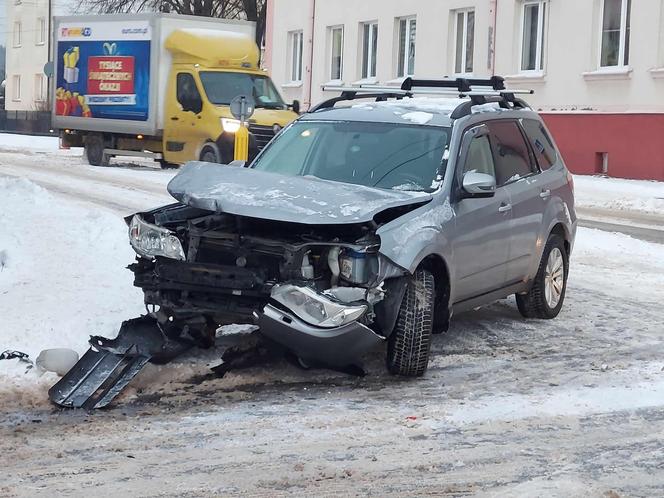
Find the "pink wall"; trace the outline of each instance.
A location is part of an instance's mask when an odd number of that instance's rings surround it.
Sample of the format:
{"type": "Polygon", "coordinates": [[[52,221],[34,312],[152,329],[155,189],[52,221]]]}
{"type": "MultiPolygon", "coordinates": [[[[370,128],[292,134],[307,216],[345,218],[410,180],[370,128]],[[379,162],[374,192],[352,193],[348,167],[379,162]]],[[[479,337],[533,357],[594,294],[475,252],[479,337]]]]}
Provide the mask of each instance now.
{"type": "Polygon", "coordinates": [[[602,172],[602,153],[608,153],[608,176],[636,179],[651,179],[664,181],[664,114],[605,114],[601,113],[575,114],[541,114],[556,141],[567,166],[573,173],[592,174],[602,172]]]}

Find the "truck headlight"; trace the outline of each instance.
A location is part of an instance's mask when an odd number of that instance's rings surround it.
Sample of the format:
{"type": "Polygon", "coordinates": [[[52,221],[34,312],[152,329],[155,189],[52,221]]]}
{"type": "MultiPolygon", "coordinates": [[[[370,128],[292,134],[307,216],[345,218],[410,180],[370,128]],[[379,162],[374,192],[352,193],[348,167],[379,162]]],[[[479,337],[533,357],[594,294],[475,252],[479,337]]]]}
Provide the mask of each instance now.
{"type": "Polygon", "coordinates": [[[170,231],[164,228],[145,222],[139,215],[134,215],[129,225],[129,238],[131,246],[139,255],[150,258],[157,256],[161,256],[172,259],[185,260],[185,255],[180,240],[170,231]]]}
{"type": "Polygon", "coordinates": [[[368,309],[366,305],[347,305],[336,302],[320,294],[308,287],[301,287],[289,284],[274,286],[271,294],[272,298],[290,310],[301,319],[315,326],[329,328],[341,326],[356,320],[362,316],[368,309]]]}
{"type": "Polygon", "coordinates": [[[226,118],[221,118],[221,122],[223,130],[228,133],[236,133],[240,128],[241,124],[239,120],[226,118]]]}

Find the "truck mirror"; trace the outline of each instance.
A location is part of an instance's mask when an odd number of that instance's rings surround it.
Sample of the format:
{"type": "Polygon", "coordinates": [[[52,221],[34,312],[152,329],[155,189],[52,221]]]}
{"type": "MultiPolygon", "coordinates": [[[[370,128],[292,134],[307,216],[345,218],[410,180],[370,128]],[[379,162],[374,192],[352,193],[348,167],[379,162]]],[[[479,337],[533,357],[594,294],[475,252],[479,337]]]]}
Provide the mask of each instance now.
{"type": "Polygon", "coordinates": [[[293,100],[293,102],[291,106],[290,106],[295,113],[299,114],[300,112],[300,101],[298,100],[293,100]]]}
{"type": "Polygon", "coordinates": [[[200,98],[190,97],[182,102],[182,106],[184,111],[190,111],[195,114],[199,114],[202,110],[202,102],[200,98]]]}

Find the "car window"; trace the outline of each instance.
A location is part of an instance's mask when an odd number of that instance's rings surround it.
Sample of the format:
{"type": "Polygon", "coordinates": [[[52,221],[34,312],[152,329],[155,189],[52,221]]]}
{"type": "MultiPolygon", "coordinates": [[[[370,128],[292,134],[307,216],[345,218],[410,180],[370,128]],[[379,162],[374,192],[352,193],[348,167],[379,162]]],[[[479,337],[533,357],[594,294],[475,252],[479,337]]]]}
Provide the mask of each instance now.
{"type": "Polygon", "coordinates": [[[198,113],[202,106],[202,101],[194,79],[192,75],[188,73],[178,73],[176,81],[176,92],[177,100],[185,111],[189,110],[198,113]]]}
{"type": "Polygon", "coordinates": [[[546,129],[542,123],[533,119],[524,119],[521,122],[531,144],[540,169],[545,170],[551,167],[557,161],[557,155],[555,147],[546,129]]]}
{"type": "Polygon", "coordinates": [[[530,152],[516,121],[489,121],[487,125],[490,131],[494,147],[494,153],[497,185],[500,186],[512,182],[536,172],[531,161],[530,152]]]}
{"type": "Polygon", "coordinates": [[[464,166],[463,173],[473,171],[490,175],[495,178],[495,168],[489,138],[487,134],[474,138],[470,143],[464,166]]]}

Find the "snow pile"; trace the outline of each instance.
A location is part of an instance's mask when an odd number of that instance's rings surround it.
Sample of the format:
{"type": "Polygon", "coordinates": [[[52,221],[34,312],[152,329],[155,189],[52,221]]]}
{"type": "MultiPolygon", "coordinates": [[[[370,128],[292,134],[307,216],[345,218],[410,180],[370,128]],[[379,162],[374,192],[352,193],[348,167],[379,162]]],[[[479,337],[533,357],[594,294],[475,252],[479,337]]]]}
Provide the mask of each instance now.
{"type": "Polygon", "coordinates": [[[574,175],[575,195],[575,201],[577,206],[585,208],[599,208],[611,210],[636,211],[660,215],[664,217],[664,182],[619,179],[590,176],[574,175]]]}
{"type": "Polygon", "coordinates": [[[48,151],[57,151],[59,148],[59,137],[22,135],[18,134],[0,133],[0,150],[24,151],[26,150],[47,152],[48,151]]]}
{"type": "MultiPolygon", "coordinates": [[[[28,353],[33,361],[42,349],[62,347],[74,349],[81,355],[87,348],[87,339],[92,333],[114,337],[122,320],[139,315],[143,311],[141,291],[132,286],[132,274],[124,268],[134,259],[134,254],[127,242],[126,227],[122,219],[105,211],[76,204],[54,196],[28,180],[0,177],[0,285],[0,351],[11,349],[28,353]]],[[[16,360],[0,361],[0,400],[13,397],[31,399],[37,402],[46,402],[46,389],[55,381],[56,376],[46,375],[36,381],[37,374],[33,371],[25,376],[25,366],[16,360]]]]}

